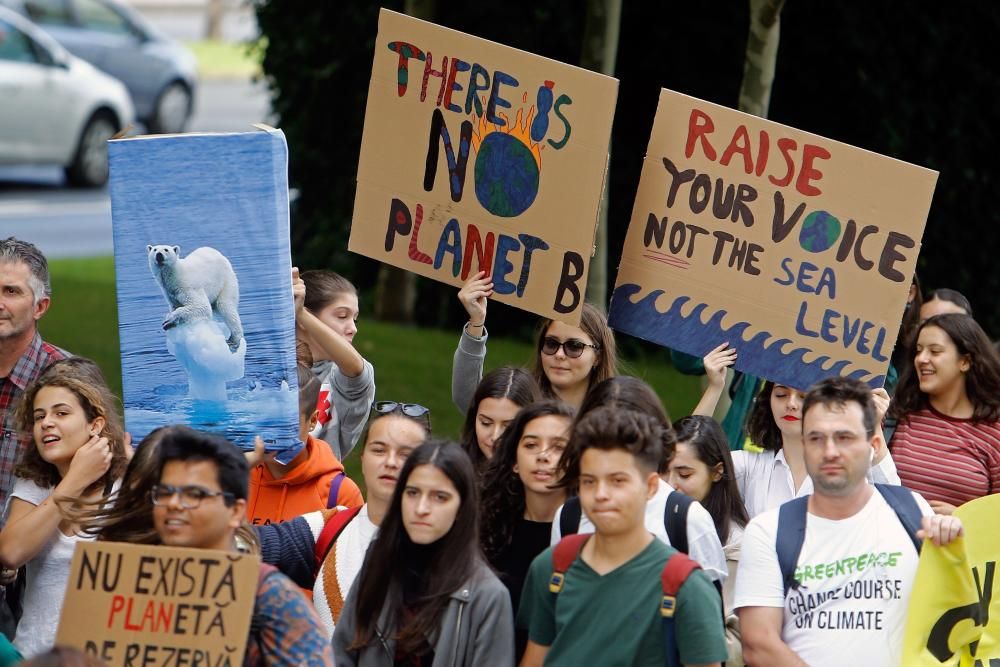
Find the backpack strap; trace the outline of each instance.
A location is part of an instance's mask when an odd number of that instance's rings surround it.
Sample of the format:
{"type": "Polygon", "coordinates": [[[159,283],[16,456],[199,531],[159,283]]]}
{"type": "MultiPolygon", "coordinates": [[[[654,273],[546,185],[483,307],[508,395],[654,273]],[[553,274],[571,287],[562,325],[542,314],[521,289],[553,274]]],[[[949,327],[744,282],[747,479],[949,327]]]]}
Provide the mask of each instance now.
{"type": "Polygon", "coordinates": [[[326,508],[329,509],[336,507],[340,489],[345,476],[345,472],[341,471],[335,475],[331,482],[326,508]]]}
{"type": "Polygon", "coordinates": [[[349,523],[360,511],[361,507],[355,507],[338,511],[326,522],[315,543],[316,571],[321,567],[329,551],[339,536],[349,523]]]}
{"type": "Polygon", "coordinates": [[[587,532],[582,534],[573,534],[562,538],[553,550],[552,558],[553,562],[553,573],[550,578],[549,589],[551,593],[558,594],[562,590],[566,573],[579,554],[584,544],[592,534],[587,532]]]}
{"type": "Polygon", "coordinates": [[[698,563],[681,552],[677,552],[667,560],[661,573],[661,579],[663,594],[660,610],[662,618],[662,627],[665,647],[667,667],[681,667],[679,652],[674,621],[674,616],[677,605],[676,597],[682,585],[693,571],[701,568],[698,563]]]}
{"type": "Polygon", "coordinates": [[[683,554],[688,554],[689,546],[687,538],[687,519],[688,511],[694,499],[678,491],[674,490],[668,495],[664,512],[664,526],[670,545],[683,554]]]}
{"type": "Polygon", "coordinates": [[[582,509],[578,495],[574,496],[567,499],[563,506],[561,511],[559,524],[560,530],[560,537],[564,537],[578,533],[582,515],[582,509]]]}
{"type": "Polygon", "coordinates": [[[808,496],[802,496],[786,502],[780,506],[775,547],[785,595],[791,590],[799,588],[799,582],[794,579],[795,570],[805,537],[807,511],[808,507],[808,496]]]}
{"type": "Polygon", "coordinates": [[[910,537],[918,554],[921,552],[922,540],[917,537],[917,531],[921,529],[922,519],[922,513],[911,491],[901,486],[878,483],[874,485],[881,494],[887,503],[894,511],[910,537]]]}

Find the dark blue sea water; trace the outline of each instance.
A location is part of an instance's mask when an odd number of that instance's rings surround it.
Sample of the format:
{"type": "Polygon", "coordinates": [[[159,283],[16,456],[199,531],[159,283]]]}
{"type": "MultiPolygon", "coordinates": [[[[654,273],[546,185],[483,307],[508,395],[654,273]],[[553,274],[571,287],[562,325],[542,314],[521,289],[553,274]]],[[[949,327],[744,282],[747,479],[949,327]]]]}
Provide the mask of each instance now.
{"type": "Polygon", "coordinates": [[[184,135],[123,140],[110,143],[112,217],[113,221],[126,426],[136,440],[160,425],[180,423],[221,433],[243,447],[251,447],[255,435],[260,434],[274,450],[295,447],[298,433],[294,338],[294,309],[292,300],[287,188],[287,149],[282,133],[256,132],[218,135],[184,135]],[[179,245],[182,259],[203,245],[214,248],[228,258],[239,281],[239,313],[245,335],[244,377],[226,383],[225,400],[199,400],[189,396],[189,377],[176,358],[168,352],[163,320],[171,310],[149,268],[147,245],[179,245]]]}
{"type": "MultiPolygon", "coordinates": [[[[696,304],[687,316],[682,315],[682,308],[691,300],[689,296],[677,295],[666,312],[660,312],[654,304],[664,290],[654,290],[633,304],[632,298],[641,292],[641,286],[634,284],[622,284],[614,289],[609,310],[608,321],[613,328],[647,340],[701,357],[723,342],[727,342],[737,350],[738,356],[735,369],[790,386],[805,389],[823,378],[843,374],[847,361],[832,363],[829,357],[821,356],[809,362],[805,361],[805,355],[814,356],[814,351],[803,347],[791,349],[791,341],[766,331],[759,332],[747,341],[743,336],[750,326],[749,322],[739,322],[724,330],[721,323],[727,312],[723,310],[713,312],[707,323],[703,321],[707,304],[696,304]]],[[[874,388],[884,385],[884,368],[878,369],[855,369],[847,376],[862,380],[874,388]]]]}

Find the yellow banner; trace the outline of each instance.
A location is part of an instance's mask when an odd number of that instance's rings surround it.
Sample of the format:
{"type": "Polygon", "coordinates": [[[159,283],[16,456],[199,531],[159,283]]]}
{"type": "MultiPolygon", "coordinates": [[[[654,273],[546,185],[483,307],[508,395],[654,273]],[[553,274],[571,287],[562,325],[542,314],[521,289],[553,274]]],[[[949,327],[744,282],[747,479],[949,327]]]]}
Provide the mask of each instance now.
{"type": "Polygon", "coordinates": [[[963,522],[966,536],[941,549],[928,542],[924,545],[909,606],[902,664],[908,667],[927,666],[1000,667],[1000,595],[996,594],[997,579],[995,575],[997,561],[1000,556],[1000,531],[996,530],[996,519],[1000,512],[1000,494],[971,501],[954,512],[963,522]]]}

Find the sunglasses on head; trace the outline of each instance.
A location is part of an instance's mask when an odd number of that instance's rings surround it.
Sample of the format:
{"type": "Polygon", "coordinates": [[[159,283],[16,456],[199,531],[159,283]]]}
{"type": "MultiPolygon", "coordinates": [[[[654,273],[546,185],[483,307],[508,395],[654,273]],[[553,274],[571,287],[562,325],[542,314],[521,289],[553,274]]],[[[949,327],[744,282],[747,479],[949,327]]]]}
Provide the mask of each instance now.
{"type": "Polygon", "coordinates": [[[398,413],[411,418],[425,422],[429,429],[430,421],[430,409],[424,406],[413,403],[403,403],[392,401],[376,401],[373,405],[373,410],[379,414],[389,414],[398,413]]]}
{"type": "Polygon", "coordinates": [[[590,344],[584,342],[577,339],[569,339],[562,342],[553,337],[547,336],[543,340],[541,349],[542,353],[551,356],[556,354],[561,347],[567,358],[579,358],[588,346],[596,351],[600,349],[598,345],[590,344]]]}

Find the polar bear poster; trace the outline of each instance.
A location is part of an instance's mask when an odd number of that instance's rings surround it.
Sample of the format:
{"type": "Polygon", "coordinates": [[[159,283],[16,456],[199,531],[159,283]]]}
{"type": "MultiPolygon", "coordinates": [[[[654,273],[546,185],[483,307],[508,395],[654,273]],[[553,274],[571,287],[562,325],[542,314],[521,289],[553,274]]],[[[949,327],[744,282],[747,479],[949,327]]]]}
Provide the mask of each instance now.
{"type": "Polygon", "coordinates": [[[294,456],[298,448],[294,316],[291,283],[285,141],[279,130],[232,134],[141,137],[110,142],[111,193],[126,426],[136,441],[158,426],[179,423],[220,433],[244,448],[251,448],[255,434],[263,437],[269,449],[294,456]]]}

